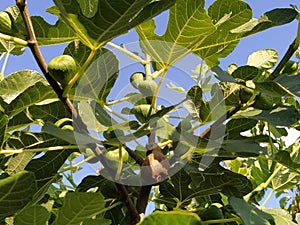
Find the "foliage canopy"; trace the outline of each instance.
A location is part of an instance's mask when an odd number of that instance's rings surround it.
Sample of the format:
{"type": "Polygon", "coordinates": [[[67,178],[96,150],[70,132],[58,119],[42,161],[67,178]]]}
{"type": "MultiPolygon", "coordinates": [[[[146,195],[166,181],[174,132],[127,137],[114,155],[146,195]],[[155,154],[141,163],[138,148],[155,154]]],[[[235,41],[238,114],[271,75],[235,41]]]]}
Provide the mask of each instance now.
{"type": "Polygon", "coordinates": [[[298,190],[300,177],[299,150],[299,140],[288,147],[283,140],[291,128],[300,130],[300,108],[297,98],[300,92],[299,63],[291,60],[294,53],[299,61],[300,25],[296,33],[296,38],[280,61],[274,49],[262,49],[250,55],[247,64],[240,66],[233,64],[226,69],[219,67],[219,59],[228,56],[242,39],[275,26],[281,26],[300,18],[296,7],[274,9],[263,14],[259,19],[253,18],[250,6],[242,0],[216,0],[206,9],[204,0],[125,0],[121,1],[89,0],[54,0],[55,5],[46,11],[58,17],[55,24],[49,24],[42,16],[30,16],[25,0],[16,0],[16,4],[0,13],[0,50],[3,61],[0,80],[0,224],[24,225],[29,224],[70,224],[74,225],[103,224],[197,224],[201,225],[212,224],[299,224],[300,203],[298,192],[291,203],[287,197],[282,197],[280,201],[281,209],[265,209],[261,201],[268,188],[279,197],[288,190],[298,190]],[[4,74],[8,55],[22,55],[26,47],[30,48],[41,72],[25,69],[8,75],[4,74]],[[48,68],[38,46],[51,47],[58,44],[65,45],[64,52],[50,63],[48,68]],[[78,185],[73,181],[77,171],[89,164],[102,165],[97,174],[86,176],[78,185]],[[136,32],[138,39],[133,49],[127,48],[127,44],[117,45],[113,43],[114,39],[130,32],[136,32]],[[166,31],[159,36],[155,29],[161,25],[153,18],[168,9],[166,31]],[[183,69],[178,67],[179,62],[193,58],[193,71],[187,66],[183,69]],[[157,210],[144,218],[145,208],[151,200],[157,210]],[[178,86],[170,82],[179,78],[178,86]]]}

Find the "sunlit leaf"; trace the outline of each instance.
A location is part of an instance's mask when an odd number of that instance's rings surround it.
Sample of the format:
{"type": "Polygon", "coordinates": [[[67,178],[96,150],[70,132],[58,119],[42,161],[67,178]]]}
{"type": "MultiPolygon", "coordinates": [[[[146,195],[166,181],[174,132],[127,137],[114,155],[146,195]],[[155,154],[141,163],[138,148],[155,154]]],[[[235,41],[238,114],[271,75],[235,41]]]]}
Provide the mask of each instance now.
{"type": "Polygon", "coordinates": [[[54,1],[60,12],[62,17],[67,25],[71,28],[80,40],[91,49],[100,47],[113,38],[128,31],[128,30],[165,10],[174,4],[174,1],[164,0],[152,3],[150,0],[124,0],[121,4],[120,2],[97,0],[97,3],[83,4],[83,1],[57,0],[54,1]]]}
{"type": "Polygon", "coordinates": [[[22,70],[24,71],[17,72],[5,77],[0,83],[0,88],[1,92],[0,95],[6,103],[10,103],[19,95],[25,91],[25,90],[39,82],[45,81],[45,80],[38,72],[30,70],[22,70]]]}
{"type": "Polygon", "coordinates": [[[248,57],[248,62],[246,63],[250,66],[253,66],[258,68],[269,69],[273,67],[277,62],[278,58],[278,54],[276,50],[270,49],[263,49],[265,50],[260,50],[253,53],[248,57]]]}
{"type": "Polygon", "coordinates": [[[150,20],[135,28],[137,31],[141,40],[140,44],[144,52],[145,52],[152,56],[153,60],[163,66],[167,66],[173,64],[187,54],[192,49],[199,45],[204,39],[208,35],[214,32],[216,29],[212,23],[204,8],[204,0],[179,0],[170,10],[169,22],[165,33],[161,36],[156,35],[154,32],[156,26],[153,20],[150,20]],[[189,10],[183,10],[188,7],[189,10]]]}

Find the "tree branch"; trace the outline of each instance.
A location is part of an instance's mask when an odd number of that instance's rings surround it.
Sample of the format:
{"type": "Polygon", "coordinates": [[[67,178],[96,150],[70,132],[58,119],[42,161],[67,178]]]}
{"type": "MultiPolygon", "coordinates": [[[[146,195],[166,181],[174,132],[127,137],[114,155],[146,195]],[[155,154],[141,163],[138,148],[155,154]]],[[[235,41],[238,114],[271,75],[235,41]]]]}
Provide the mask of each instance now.
{"type": "MultiPolygon", "coordinates": [[[[68,97],[63,97],[63,91],[58,84],[50,75],[48,71],[47,65],[41,52],[37,41],[31,19],[28,9],[27,4],[25,0],[16,0],[16,4],[18,7],[23,19],[27,32],[28,37],[27,38],[28,47],[29,47],[39,67],[47,80],[61,101],[67,108],[73,118],[74,125],[74,129],[80,132],[88,133],[88,130],[86,126],[83,122],[81,118],[73,104],[68,97]]],[[[128,208],[131,216],[131,220],[137,223],[140,219],[139,215],[124,185],[115,183],[116,186],[123,197],[124,202],[128,208]]],[[[106,160],[103,154],[101,149],[94,143],[87,146],[87,147],[91,148],[104,167],[110,168],[106,162],[106,160]]]]}
{"type": "Polygon", "coordinates": [[[288,61],[293,55],[298,48],[299,47],[296,43],[296,38],[289,47],[284,56],[279,63],[275,69],[271,74],[269,77],[270,80],[273,80],[279,76],[281,72],[285,65],[288,61]]]}

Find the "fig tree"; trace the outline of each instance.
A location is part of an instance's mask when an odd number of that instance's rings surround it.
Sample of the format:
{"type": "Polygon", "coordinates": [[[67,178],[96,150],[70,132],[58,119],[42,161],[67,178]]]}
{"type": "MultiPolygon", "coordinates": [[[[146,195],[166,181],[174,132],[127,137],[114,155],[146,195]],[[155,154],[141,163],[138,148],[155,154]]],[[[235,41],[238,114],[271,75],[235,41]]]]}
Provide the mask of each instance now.
{"type": "Polygon", "coordinates": [[[63,87],[67,86],[68,82],[72,79],[76,72],[77,68],[77,67],[76,63],[73,57],[69,55],[62,55],[57,57],[56,57],[51,60],[48,65],[48,70],[51,77],[61,84],[63,87]]]}

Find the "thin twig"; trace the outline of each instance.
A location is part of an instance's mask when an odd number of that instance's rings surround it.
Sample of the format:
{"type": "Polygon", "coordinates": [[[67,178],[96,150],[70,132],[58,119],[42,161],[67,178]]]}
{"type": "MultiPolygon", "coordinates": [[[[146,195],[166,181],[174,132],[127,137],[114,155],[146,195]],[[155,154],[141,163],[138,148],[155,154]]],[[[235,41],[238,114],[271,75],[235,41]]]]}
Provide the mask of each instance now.
{"type": "Polygon", "coordinates": [[[298,48],[295,43],[295,39],[292,44],[289,47],[283,58],[281,60],[277,66],[274,70],[269,77],[270,80],[273,80],[279,76],[281,72],[285,65],[288,61],[293,55],[294,53],[298,48]]]}

